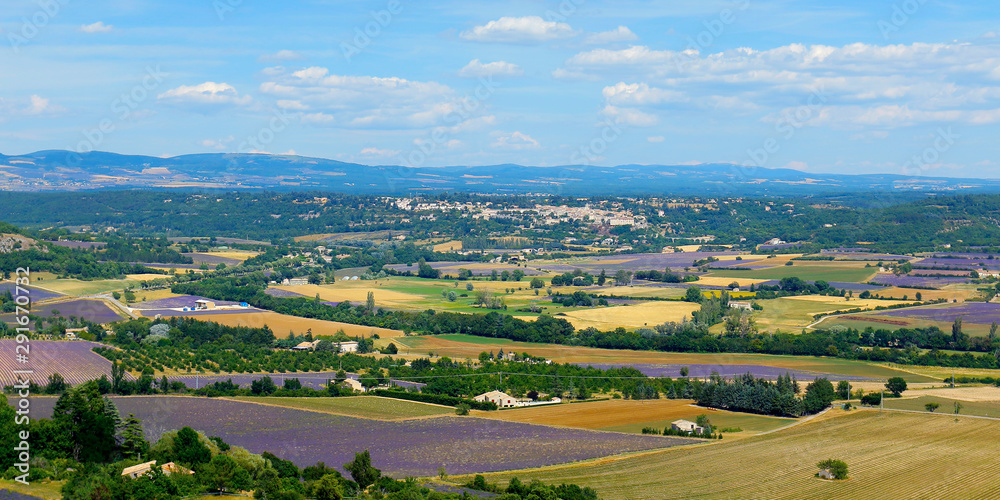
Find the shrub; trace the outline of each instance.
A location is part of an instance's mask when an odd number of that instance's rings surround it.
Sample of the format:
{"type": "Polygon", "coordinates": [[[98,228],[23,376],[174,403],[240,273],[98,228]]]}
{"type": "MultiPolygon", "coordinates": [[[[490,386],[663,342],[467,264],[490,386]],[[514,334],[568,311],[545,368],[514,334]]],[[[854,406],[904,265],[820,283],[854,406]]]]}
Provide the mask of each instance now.
{"type": "Polygon", "coordinates": [[[848,467],[846,463],[840,460],[828,459],[820,462],[816,465],[821,469],[829,470],[835,479],[840,480],[848,479],[848,467]]]}

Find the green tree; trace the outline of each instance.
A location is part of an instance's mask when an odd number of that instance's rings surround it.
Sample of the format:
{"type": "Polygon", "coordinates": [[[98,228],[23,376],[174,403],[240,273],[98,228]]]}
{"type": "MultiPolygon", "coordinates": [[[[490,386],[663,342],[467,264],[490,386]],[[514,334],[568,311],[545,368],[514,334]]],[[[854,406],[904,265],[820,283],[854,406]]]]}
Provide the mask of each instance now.
{"type": "Polygon", "coordinates": [[[702,291],[699,287],[695,286],[690,286],[686,291],[684,300],[688,302],[695,303],[701,303],[703,299],[703,295],[702,291]]]}
{"type": "Polygon", "coordinates": [[[843,400],[850,399],[850,383],[844,380],[838,382],[836,389],[837,397],[843,400]]]}
{"type": "Polygon", "coordinates": [[[348,471],[361,490],[365,490],[369,486],[375,483],[381,476],[381,471],[372,466],[370,454],[366,449],[363,453],[355,453],[354,460],[344,465],[344,469],[348,471]]]}
{"type": "Polygon", "coordinates": [[[848,478],[848,467],[846,463],[840,460],[830,459],[821,461],[817,465],[817,467],[824,470],[828,470],[836,480],[843,480],[848,478]]]}
{"type": "Polygon", "coordinates": [[[954,321],[952,328],[952,338],[955,343],[959,342],[963,334],[962,328],[963,326],[963,316],[958,316],[954,321]]]}
{"type": "Polygon", "coordinates": [[[134,414],[129,413],[124,422],[121,434],[121,447],[122,455],[128,458],[139,458],[148,455],[149,445],[144,436],[142,425],[141,421],[134,414]]]}
{"type": "Polygon", "coordinates": [[[209,463],[202,466],[197,475],[200,480],[212,491],[224,492],[246,490],[252,488],[253,484],[252,478],[249,472],[238,464],[233,458],[223,454],[219,454],[212,458],[209,463]]]}
{"type": "Polygon", "coordinates": [[[343,497],[343,491],[339,477],[333,474],[328,474],[323,476],[312,486],[313,496],[318,500],[341,500],[343,497]]]}
{"type": "Polygon", "coordinates": [[[924,405],[926,410],[929,412],[935,412],[940,406],[940,404],[935,402],[930,402],[932,403],[927,403],[924,405]]]}
{"type": "Polygon", "coordinates": [[[367,295],[366,306],[366,310],[369,314],[373,314],[375,311],[375,299],[373,291],[369,291],[367,295]]]}
{"type": "Polygon", "coordinates": [[[901,377],[891,377],[885,385],[886,389],[890,392],[896,397],[899,397],[907,388],[907,382],[901,377]]]}
{"type": "Polygon", "coordinates": [[[62,394],[68,387],[68,386],[63,377],[58,373],[54,373],[48,377],[48,383],[44,390],[45,394],[62,394]]]}
{"type": "Polygon", "coordinates": [[[69,390],[58,399],[54,407],[52,419],[58,428],[67,438],[66,442],[74,459],[81,462],[107,462],[117,450],[116,436],[118,424],[117,409],[113,409],[111,402],[101,395],[96,383],[91,381],[69,390]]]}
{"type": "Polygon", "coordinates": [[[803,409],[806,414],[816,413],[828,407],[836,398],[836,393],[832,384],[827,378],[819,378],[807,385],[805,395],[803,399],[803,409]]]}
{"type": "Polygon", "coordinates": [[[203,443],[200,440],[197,432],[190,427],[184,427],[178,431],[174,440],[172,453],[176,461],[184,464],[193,465],[208,463],[212,458],[210,449],[203,443]]]}

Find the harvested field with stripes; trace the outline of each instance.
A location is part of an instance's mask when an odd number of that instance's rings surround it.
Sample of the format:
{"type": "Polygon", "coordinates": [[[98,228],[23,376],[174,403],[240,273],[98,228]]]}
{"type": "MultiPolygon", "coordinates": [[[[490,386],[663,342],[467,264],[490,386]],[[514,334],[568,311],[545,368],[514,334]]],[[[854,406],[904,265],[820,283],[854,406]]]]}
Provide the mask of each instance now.
{"type": "Polygon", "coordinates": [[[996,459],[996,436],[1000,436],[1000,421],[960,417],[957,422],[947,416],[861,410],[846,413],[840,410],[834,410],[812,421],[774,433],[699,447],[659,451],[632,456],[603,459],[572,465],[488,475],[488,479],[504,481],[516,475],[522,480],[538,479],[548,482],[570,482],[595,488],[605,499],[732,498],[804,499],[857,498],[948,498],[979,499],[996,498],[1000,463],[996,459]],[[842,459],[848,464],[850,478],[845,481],[826,481],[815,478],[816,463],[827,458],[842,459]]]}

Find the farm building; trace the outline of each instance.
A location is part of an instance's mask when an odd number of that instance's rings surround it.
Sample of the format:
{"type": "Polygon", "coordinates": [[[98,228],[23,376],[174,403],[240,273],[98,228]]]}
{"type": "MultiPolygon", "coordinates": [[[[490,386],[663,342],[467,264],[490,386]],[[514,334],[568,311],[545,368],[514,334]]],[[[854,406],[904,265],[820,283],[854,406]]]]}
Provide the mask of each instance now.
{"type": "Polygon", "coordinates": [[[195,301],[195,310],[206,310],[215,309],[216,306],[215,302],[205,299],[199,299],[195,301]]]}
{"type": "Polygon", "coordinates": [[[752,306],[751,302],[743,301],[729,301],[729,307],[731,308],[740,309],[748,311],[752,311],[752,306]]]}
{"type": "MultiPolygon", "coordinates": [[[[339,348],[339,352],[345,353],[350,352],[357,352],[358,348],[358,342],[349,341],[347,342],[336,342],[332,343],[335,350],[339,348]]],[[[290,349],[294,351],[314,351],[322,340],[323,339],[317,339],[311,342],[303,341],[290,349]]]]}
{"type": "Polygon", "coordinates": [[[340,353],[357,352],[358,350],[358,342],[349,341],[347,342],[342,342],[334,343],[334,347],[339,349],[340,353]]]}
{"type": "Polygon", "coordinates": [[[698,425],[694,422],[682,419],[671,422],[671,427],[673,430],[690,433],[700,434],[704,432],[704,427],[698,425]]]}
{"type": "Polygon", "coordinates": [[[832,472],[828,469],[822,469],[818,472],[817,476],[823,479],[832,480],[836,479],[832,472]]]}
{"type": "MultiPolygon", "coordinates": [[[[155,460],[125,468],[121,474],[123,476],[128,476],[133,479],[143,476],[149,473],[152,467],[156,465],[156,460],[155,460]]],[[[169,462],[159,467],[160,469],[165,475],[176,474],[194,474],[194,472],[184,467],[178,465],[173,462],[169,462]]]]}
{"type": "Polygon", "coordinates": [[[503,408],[519,406],[518,401],[512,396],[500,391],[492,391],[476,396],[473,400],[480,402],[485,402],[487,401],[492,402],[501,408],[503,408]]]}
{"type": "Polygon", "coordinates": [[[359,392],[366,392],[364,387],[358,380],[349,378],[344,381],[344,385],[353,390],[359,392]]]}
{"type": "Polygon", "coordinates": [[[299,286],[308,284],[308,279],[300,277],[301,278],[293,278],[289,279],[287,278],[282,281],[282,285],[291,286],[299,286]]]}

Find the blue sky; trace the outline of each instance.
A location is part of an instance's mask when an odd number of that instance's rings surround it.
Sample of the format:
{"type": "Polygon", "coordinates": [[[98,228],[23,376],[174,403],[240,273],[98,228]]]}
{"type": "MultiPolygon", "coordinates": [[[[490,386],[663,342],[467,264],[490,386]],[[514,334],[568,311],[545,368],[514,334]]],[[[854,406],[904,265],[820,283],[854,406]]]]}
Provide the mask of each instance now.
{"type": "Polygon", "coordinates": [[[585,163],[594,165],[732,163],[836,173],[899,173],[924,176],[998,177],[1000,107],[1000,12],[992,2],[755,0],[715,1],[403,1],[117,0],[11,0],[0,17],[0,153],[17,154],[46,149],[95,150],[162,156],[210,152],[292,153],[369,164],[428,166],[514,163],[544,166],[585,163]]]}

